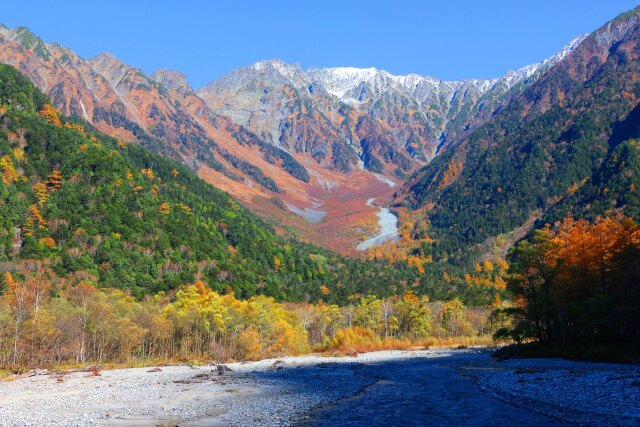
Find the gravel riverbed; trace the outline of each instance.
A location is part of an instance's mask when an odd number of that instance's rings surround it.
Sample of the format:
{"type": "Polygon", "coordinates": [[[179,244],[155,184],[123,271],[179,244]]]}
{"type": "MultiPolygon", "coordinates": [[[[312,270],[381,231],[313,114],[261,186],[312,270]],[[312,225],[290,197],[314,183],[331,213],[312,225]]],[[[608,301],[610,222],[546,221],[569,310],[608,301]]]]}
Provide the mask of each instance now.
{"type": "Polygon", "coordinates": [[[43,374],[0,383],[0,426],[223,426],[315,424],[384,425],[393,419],[395,425],[472,425],[493,425],[500,416],[520,418],[523,425],[545,425],[573,423],[588,425],[640,425],[640,366],[572,362],[556,359],[527,359],[496,362],[485,348],[459,350],[387,351],[362,354],[356,357],[325,357],[316,355],[227,364],[229,370],[220,375],[216,366],[172,366],[156,368],[138,368],[103,371],[97,376],[84,372],[43,374]]]}

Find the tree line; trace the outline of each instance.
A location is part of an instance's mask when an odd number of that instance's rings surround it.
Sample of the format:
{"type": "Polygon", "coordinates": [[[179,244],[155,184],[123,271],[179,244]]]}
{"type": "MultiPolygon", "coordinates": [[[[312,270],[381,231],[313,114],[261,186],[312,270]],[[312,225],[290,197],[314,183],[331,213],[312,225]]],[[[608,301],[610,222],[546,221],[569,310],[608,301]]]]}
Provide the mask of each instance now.
{"type": "Polygon", "coordinates": [[[71,286],[51,273],[42,261],[26,259],[14,273],[5,272],[1,281],[3,290],[0,299],[0,368],[140,362],[249,360],[287,355],[298,355],[314,351],[360,351],[384,348],[403,348],[449,338],[456,342],[484,340],[499,326],[488,309],[468,308],[458,299],[432,303],[425,297],[419,297],[409,291],[403,295],[382,299],[368,295],[343,308],[333,304],[279,303],[270,297],[259,295],[240,300],[231,292],[220,295],[201,281],[182,286],[175,291],[147,296],[140,300],[119,289],[100,289],[88,280],[71,286]]]}

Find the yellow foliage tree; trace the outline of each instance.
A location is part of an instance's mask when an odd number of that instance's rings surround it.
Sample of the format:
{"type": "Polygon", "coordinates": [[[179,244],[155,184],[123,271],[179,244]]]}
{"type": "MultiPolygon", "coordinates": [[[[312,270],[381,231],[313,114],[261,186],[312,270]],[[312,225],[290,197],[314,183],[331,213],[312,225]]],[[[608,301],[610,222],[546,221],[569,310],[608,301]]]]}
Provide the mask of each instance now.
{"type": "Polygon", "coordinates": [[[74,130],[80,133],[84,136],[86,136],[86,132],[85,128],[81,125],[69,123],[70,122],[65,122],[64,125],[65,128],[74,130]]]}
{"type": "Polygon", "coordinates": [[[44,237],[39,240],[39,242],[46,246],[47,248],[52,249],[55,247],[55,241],[53,238],[49,237],[44,237]]]}
{"type": "Polygon", "coordinates": [[[47,187],[49,188],[51,192],[55,192],[56,191],[61,187],[62,183],[62,173],[58,170],[54,170],[48,177],[46,183],[47,187]]]}
{"type": "Polygon", "coordinates": [[[49,195],[47,187],[44,183],[38,183],[33,186],[33,190],[38,200],[40,206],[43,206],[49,198],[49,195]]]}
{"type": "Polygon", "coordinates": [[[23,228],[24,234],[27,236],[33,235],[35,231],[34,227],[38,229],[43,229],[47,227],[47,223],[43,217],[38,209],[37,205],[31,205],[28,211],[29,215],[25,224],[23,228]]]}
{"type": "Polygon", "coordinates": [[[25,156],[25,152],[23,148],[18,146],[17,146],[12,149],[14,156],[18,162],[24,163],[25,159],[24,154],[25,156]]]}
{"type": "Polygon", "coordinates": [[[50,123],[51,123],[57,126],[61,126],[61,122],[59,118],[58,114],[56,110],[51,104],[45,103],[42,110],[40,112],[41,116],[50,123]]]}
{"type": "Polygon", "coordinates": [[[159,212],[161,215],[165,215],[165,216],[170,214],[171,208],[170,210],[170,205],[167,203],[162,203],[159,207],[159,212]]]}
{"type": "Polygon", "coordinates": [[[154,173],[152,169],[150,168],[147,169],[143,168],[142,170],[141,168],[141,173],[150,179],[154,179],[154,173]]]}
{"type": "Polygon", "coordinates": [[[2,171],[2,179],[5,184],[8,185],[16,181],[18,177],[15,167],[11,158],[7,155],[0,158],[0,168],[2,171]]]}

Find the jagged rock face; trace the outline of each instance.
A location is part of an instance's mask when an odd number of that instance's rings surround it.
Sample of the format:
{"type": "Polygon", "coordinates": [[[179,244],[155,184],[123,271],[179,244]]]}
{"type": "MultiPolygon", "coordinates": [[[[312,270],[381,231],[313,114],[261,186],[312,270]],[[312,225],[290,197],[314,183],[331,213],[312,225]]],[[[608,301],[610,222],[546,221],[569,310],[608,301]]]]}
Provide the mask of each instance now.
{"type": "Polygon", "coordinates": [[[46,43],[25,28],[10,29],[3,26],[0,30],[0,61],[16,67],[31,80],[44,92],[48,94],[58,109],[67,115],[78,115],[94,125],[101,131],[126,140],[139,142],[164,154],[193,165],[211,157],[210,136],[190,111],[212,114],[203,102],[192,93],[185,95],[170,87],[166,87],[149,78],[140,71],[120,61],[111,54],[105,53],[88,60],[83,59],[71,50],[54,43],[46,43]],[[184,100],[184,104],[177,101],[180,97],[184,100]]]}
{"type": "Polygon", "coordinates": [[[319,163],[328,167],[337,165],[339,170],[350,170],[357,161],[355,150],[345,146],[349,135],[343,135],[339,122],[326,115],[334,109],[336,118],[339,105],[334,102],[325,103],[324,108],[319,109],[308,86],[312,84],[298,66],[285,64],[279,61],[267,61],[255,64],[251,67],[238,69],[218,80],[213,87],[209,86],[196,92],[208,104],[218,114],[229,117],[234,123],[244,126],[269,143],[299,153],[308,153],[319,163]]]}
{"type": "Polygon", "coordinates": [[[89,75],[90,82],[85,83],[82,78],[78,69],[82,61],[72,52],[56,44],[45,43],[26,28],[18,28],[11,30],[5,27],[0,27],[0,61],[13,66],[17,68],[53,99],[59,109],[66,114],[75,114],[90,120],[96,105],[96,98],[113,101],[117,98],[112,91],[102,91],[94,96],[91,89],[101,84],[96,84],[96,80],[102,80],[102,84],[107,82],[99,75],[89,75]]]}
{"type": "Polygon", "coordinates": [[[302,70],[298,64],[290,65],[278,60],[263,61],[248,67],[237,69],[196,92],[212,110],[249,129],[274,145],[281,145],[288,149],[311,154],[321,165],[346,170],[356,167],[358,155],[371,171],[400,176],[433,159],[439,148],[445,146],[466,131],[489,118],[500,106],[508,94],[529,84],[573,50],[585,37],[581,36],[575,39],[561,51],[547,60],[508,73],[498,79],[447,81],[417,75],[395,76],[375,68],[361,69],[348,67],[302,70]]]}
{"type": "Polygon", "coordinates": [[[446,81],[416,75],[396,76],[375,69],[333,68],[304,70],[298,65],[275,60],[259,62],[249,67],[238,69],[194,93],[182,73],[161,69],[149,77],[106,52],[86,61],[70,50],[53,43],[45,43],[25,28],[9,29],[3,26],[0,30],[0,60],[17,67],[51,96],[57,107],[67,114],[76,114],[95,124],[102,130],[127,139],[145,140],[149,137],[163,141],[165,153],[194,162],[198,156],[210,157],[212,142],[203,124],[228,128],[239,125],[256,134],[261,140],[295,154],[308,154],[322,167],[344,172],[356,169],[361,165],[374,172],[401,179],[433,158],[438,150],[490,117],[516,88],[525,86],[568,53],[581,39],[575,41],[548,61],[508,73],[500,79],[488,80],[446,81]],[[222,116],[232,121],[222,123],[222,116]]]}

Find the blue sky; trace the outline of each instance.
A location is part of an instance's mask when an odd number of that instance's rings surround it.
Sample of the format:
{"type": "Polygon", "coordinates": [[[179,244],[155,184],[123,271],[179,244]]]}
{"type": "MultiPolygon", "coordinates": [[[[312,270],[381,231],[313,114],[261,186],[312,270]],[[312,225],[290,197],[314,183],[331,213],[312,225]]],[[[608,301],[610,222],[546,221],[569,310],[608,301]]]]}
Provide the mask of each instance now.
{"type": "Polygon", "coordinates": [[[6,1],[0,9],[0,22],[11,27],[26,26],[47,41],[57,41],[87,58],[108,50],[126,62],[148,73],[162,67],[186,72],[193,87],[199,87],[236,67],[271,58],[300,63],[304,68],[334,66],[376,67],[397,74],[417,73],[447,79],[496,77],[509,70],[538,61],[553,54],[576,35],[594,30],[620,13],[636,6],[639,0],[470,0],[362,1],[336,0],[211,1],[87,0],[79,1],[6,1]]]}

